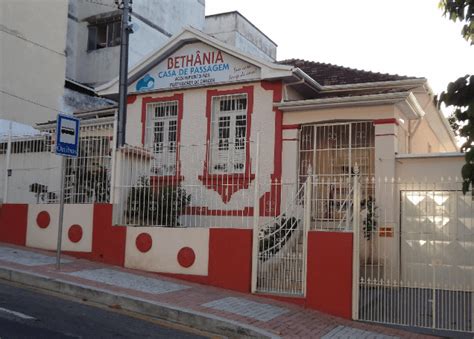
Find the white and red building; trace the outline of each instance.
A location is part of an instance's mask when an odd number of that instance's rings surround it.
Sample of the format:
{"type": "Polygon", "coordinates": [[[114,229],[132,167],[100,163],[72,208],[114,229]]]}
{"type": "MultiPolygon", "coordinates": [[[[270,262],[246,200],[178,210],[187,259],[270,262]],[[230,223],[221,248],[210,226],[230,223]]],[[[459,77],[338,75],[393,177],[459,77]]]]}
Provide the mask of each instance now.
{"type": "MultiPolygon", "coordinates": [[[[370,72],[297,59],[274,62],[274,43],[260,32],[260,43],[251,45],[238,39],[240,33],[211,33],[219,18],[213,18],[206,30],[209,34],[189,27],[174,36],[161,48],[147,57],[129,72],[126,136],[126,146],[116,150],[110,140],[114,133],[110,122],[115,109],[81,113],[87,124],[104,122],[108,127],[100,131],[100,145],[107,141],[108,168],[111,176],[106,197],[110,204],[82,204],[80,208],[68,206],[65,216],[64,249],[76,255],[133,268],[168,274],[191,280],[246,292],[263,292],[284,295],[291,301],[346,317],[357,317],[358,293],[373,287],[366,282],[383,280],[427,283],[436,264],[443,266],[439,276],[445,284],[456,274],[469,294],[473,290],[472,233],[472,207],[454,187],[447,188],[438,182],[441,176],[457,176],[464,161],[446,119],[436,107],[433,94],[426,79],[370,72]],[[176,211],[171,221],[160,219],[151,201],[161,201],[150,192],[164,188],[185,189],[184,200],[171,200],[176,211]],[[368,199],[377,203],[377,224],[367,229],[368,199]],[[355,201],[355,177],[360,177],[363,188],[355,201]],[[402,179],[389,185],[379,178],[402,179]],[[365,214],[356,202],[365,200],[365,214]],[[267,282],[271,275],[276,282],[267,282]]],[[[3,205],[0,217],[3,241],[53,250],[55,243],[48,240],[57,229],[57,204],[32,204],[28,205],[3,205]]],[[[117,98],[119,84],[117,79],[98,88],[99,95],[112,99],[117,98]]],[[[237,13],[225,13],[222,18],[242,22],[247,21],[237,13]]],[[[93,203],[100,190],[80,201],[93,203]]],[[[248,23],[243,28],[259,31],[248,23]]]]}

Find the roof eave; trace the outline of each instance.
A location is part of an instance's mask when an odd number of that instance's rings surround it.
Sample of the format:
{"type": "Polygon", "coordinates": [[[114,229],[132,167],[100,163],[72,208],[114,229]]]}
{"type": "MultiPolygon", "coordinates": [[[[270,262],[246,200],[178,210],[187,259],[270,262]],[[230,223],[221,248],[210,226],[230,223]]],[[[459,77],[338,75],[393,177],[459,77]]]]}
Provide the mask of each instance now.
{"type": "Polygon", "coordinates": [[[345,107],[364,106],[387,105],[395,105],[406,115],[408,119],[417,119],[423,116],[424,113],[413,94],[409,92],[401,92],[397,93],[378,94],[358,96],[326,98],[320,99],[303,100],[280,103],[276,105],[281,111],[288,112],[314,109],[333,108],[345,107]]]}

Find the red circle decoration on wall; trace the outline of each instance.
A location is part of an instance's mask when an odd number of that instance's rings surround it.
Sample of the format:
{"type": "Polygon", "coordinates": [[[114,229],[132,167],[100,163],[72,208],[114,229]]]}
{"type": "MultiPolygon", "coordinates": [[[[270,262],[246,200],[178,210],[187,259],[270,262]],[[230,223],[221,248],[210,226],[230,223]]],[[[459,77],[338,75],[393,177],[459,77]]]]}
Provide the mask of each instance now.
{"type": "Polygon", "coordinates": [[[36,220],[37,226],[43,229],[44,229],[48,227],[50,223],[50,216],[48,212],[46,211],[40,211],[42,212],[38,213],[36,220]]]}
{"type": "Polygon", "coordinates": [[[184,247],[179,250],[177,257],[179,264],[183,267],[187,268],[193,265],[195,261],[196,256],[194,251],[192,248],[188,247],[184,247]]]}
{"type": "Polygon", "coordinates": [[[151,248],[153,243],[152,238],[148,233],[142,233],[138,235],[136,239],[136,246],[139,251],[143,253],[144,253],[148,252],[151,248]]]}
{"type": "Polygon", "coordinates": [[[82,239],[83,233],[82,227],[80,225],[74,224],[69,228],[68,235],[70,241],[74,243],[76,243],[80,241],[82,239]]]}

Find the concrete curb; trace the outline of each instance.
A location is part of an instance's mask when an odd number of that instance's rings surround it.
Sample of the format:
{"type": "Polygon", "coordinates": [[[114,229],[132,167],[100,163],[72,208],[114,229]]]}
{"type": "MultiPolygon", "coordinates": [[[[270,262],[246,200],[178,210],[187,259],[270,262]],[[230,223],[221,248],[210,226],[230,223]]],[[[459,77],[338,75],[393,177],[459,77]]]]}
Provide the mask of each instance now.
{"type": "Polygon", "coordinates": [[[188,309],[178,307],[164,303],[152,302],[142,298],[130,296],[102,289],[78,284],[67,281],[17,269],[0,267],[0,279],[59,293],[78,298],[84,298],[105,305],[120,305],[122,309],[146,315],[200,329],[205,329],[206,331],[230,337],[267,338],[281,338],[272,333],[253,326],[240,323],[220,317],[188,309]]]}

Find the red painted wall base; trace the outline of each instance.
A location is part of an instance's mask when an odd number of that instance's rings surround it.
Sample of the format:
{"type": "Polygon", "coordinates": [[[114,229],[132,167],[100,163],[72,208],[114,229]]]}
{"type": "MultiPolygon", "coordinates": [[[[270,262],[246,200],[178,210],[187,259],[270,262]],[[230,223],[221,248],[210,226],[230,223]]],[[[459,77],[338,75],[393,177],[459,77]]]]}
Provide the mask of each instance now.
{"type": "Polygon", "coordinates": [[[26,246],[27,215],[28,216],[28,204],[3,204],[0,208],[0,241],[17,245],[26,246]]]}
{"type": "Polygon", "coordinates": [[[351,319],[352,313],[352,270],[353,240],[352,233],[311,231],[309,234],[308,240],[307,283],[307,299],[306,303],[307,307],[347,319],[351,319]]]}

